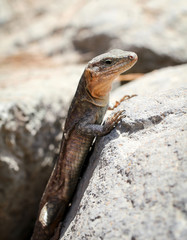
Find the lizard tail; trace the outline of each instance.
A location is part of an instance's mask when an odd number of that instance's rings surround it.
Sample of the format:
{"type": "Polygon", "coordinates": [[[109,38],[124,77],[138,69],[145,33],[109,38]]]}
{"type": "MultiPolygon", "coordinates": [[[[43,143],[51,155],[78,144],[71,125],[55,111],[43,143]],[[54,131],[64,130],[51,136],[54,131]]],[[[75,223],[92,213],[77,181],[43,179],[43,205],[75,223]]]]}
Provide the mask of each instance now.
{"type": "Polygon", "coordinates": [[[35,225],[34,231],[31,240],[50,240],[54,233],[56,228],[57,228],[60,221],[65,213],[65,209],[67,209],[68,204],[67,202],[60,199],[54,198],[53,199],[49,199],[51,200],[45,203],[45,204],[40,211],[38,219],[35,225]]]}

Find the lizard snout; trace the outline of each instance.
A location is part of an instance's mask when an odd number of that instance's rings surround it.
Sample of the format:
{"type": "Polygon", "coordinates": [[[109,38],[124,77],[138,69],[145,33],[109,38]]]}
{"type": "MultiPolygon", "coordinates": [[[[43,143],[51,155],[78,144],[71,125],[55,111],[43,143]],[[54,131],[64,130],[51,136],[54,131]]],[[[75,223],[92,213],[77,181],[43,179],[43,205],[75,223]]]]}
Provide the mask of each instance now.
{"type": "Polygon", "coordinates": [[[132,52],[133,53],[130,53],[128,57],[130,61],[131,60],[136,60],[136,62],[138,58],[137,54],[132,52]]]}

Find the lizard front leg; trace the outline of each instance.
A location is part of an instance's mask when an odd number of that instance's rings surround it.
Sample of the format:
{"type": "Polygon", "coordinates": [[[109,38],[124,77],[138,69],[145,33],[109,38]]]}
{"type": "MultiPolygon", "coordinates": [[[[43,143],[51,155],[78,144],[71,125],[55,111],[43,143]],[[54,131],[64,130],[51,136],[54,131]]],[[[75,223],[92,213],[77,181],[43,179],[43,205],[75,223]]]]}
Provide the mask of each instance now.
{"type": "Polygon", "coordinates": [[[106,122],[102,125],[96,124],[91,124],[86,122],[86,121],[87,120],[83,121],[77,125],[77,130],[82,133],[87,135],[96,136],[94,137],[103,136],[110,132],[117,124],[120,120],[126,116],[124,113],[126,111],[122,110],[119,110],[121,111],[116,112],[112,117],[108,118],[106,122]]]}

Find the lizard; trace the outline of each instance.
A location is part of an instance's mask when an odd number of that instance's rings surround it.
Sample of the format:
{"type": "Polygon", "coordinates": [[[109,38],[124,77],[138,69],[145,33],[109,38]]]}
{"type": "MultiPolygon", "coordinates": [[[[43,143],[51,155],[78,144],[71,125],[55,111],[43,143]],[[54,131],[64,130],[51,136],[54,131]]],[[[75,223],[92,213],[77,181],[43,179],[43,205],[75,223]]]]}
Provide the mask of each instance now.
{"type": "Polygon", "coordinates": [[[136,62],[138,58],[136,54],[137,53],[115,49],[98,56],[89,61],[82,75],[78,85],[77,90],[70,106],[66,119],[58,158],[40,201],[38,217],[36,221],[33,234],[31,240],[49,240],[54,234],[55,230],[65,214],[74,192],[81,172],[82,167],[95,138],[107,134],[114,128],[124,115],[123,111],[118,111],[102,125],[102,121],[107,110],[109,101],[109,93],[111,89],[112,83],[118,76],[132,67],[136,62]]]}

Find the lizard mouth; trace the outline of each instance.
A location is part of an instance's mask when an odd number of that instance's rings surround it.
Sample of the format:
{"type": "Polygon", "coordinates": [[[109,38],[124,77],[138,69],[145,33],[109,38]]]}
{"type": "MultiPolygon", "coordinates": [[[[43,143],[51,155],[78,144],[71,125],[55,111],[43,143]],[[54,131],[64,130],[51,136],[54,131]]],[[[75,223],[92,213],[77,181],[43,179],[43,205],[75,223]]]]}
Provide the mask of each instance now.
{"type": "Polygon", "coordinates": [[[132,52],[128,57],[129,61],[129,63],[126,63],[123,69],[122,68],[122,72],[119,74],[122,75],[123,74],[128,70],[134,66],[138,59],[138,58],[137,54],[132,52]]]}
{"type": "Polygon", "coordinates": [[[113,69],[109,70],[107,69],[106,71],[109,76],[110,74],[114,76],[116,75],[116,78],[120,75],[124,74],[125,72],[134,66],[138,59],[138,57],[136,53],[132,52],[130,52],[128,56],[125,57],[120,59],[118,63],[115,64],[117,65],[114,65],[113,69]]]}

